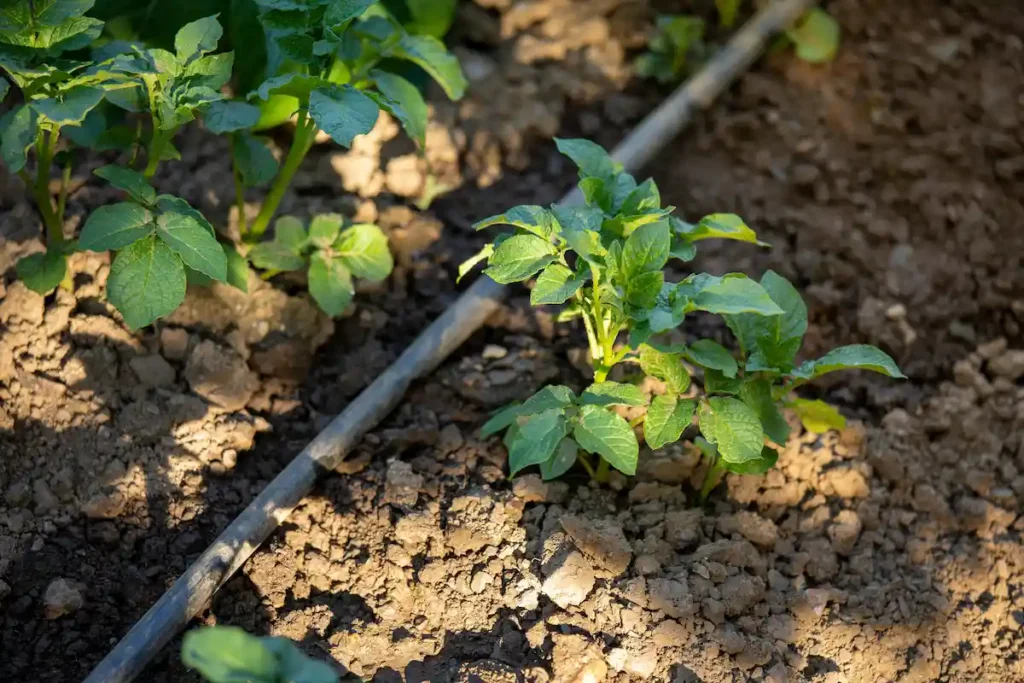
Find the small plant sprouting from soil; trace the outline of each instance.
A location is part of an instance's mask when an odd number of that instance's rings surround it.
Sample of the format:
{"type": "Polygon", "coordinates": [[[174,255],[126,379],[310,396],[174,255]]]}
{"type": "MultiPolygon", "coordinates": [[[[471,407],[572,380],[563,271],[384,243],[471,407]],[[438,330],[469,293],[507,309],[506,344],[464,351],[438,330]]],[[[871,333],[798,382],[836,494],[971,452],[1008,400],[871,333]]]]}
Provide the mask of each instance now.
{"type": "Polygon", "coordinates": [[[513,234],[503,234],[460,267],[460,277],[477,264],[486,260],[486,274],[502,285],[537,278],[531,293],[532,305],[564,305],[558,320],[583,320],[595,382],[578,395],[568,386],[546,386],[522,403],[500,409],[482,428],[483,437],[504,432],[511,476],[530,466],[538,466],[543,479],[557,478],[578,463],[600,482],[607,478],[611,467],[627,475],[635,475],[640,447],[634,429],[642,423],[645,443],[654,450],[678,441],[696,416],[701,436],[696,442],[709,461],[703,496],[715,486],[724,471],[761,474],[773,466],[791,431],[779,408],[790,407],[813,429],[842,425],[842,416],[826,403],[795,398],[794,389],[834,370],[860,368],[900,378],[904,377],[890,356],[866,344],[840,347],[818,359],[797,364],[796,360],[807,326],[807,309],[798,292],[785,278],[769,270],[758,283],[739,272],[718,276],[698,272],[678,282],[666,281],[668,261],[690,262],[703,239],[723,239],[760,244],[753,230],[734,214],[712,214],[692,225],[672,215],[674,207],[662,207],[658,188],[651,178],[639,184],[599,146],[586,140],[557,140],[558,149],[577,163],[585,206],[519,206],[477,223],[476,229],[508,224],[516,229],[513,234]],[[657,336],[680,326],[688,314],[698,311],[721,315],[737,340],[738,354],[707,338],[685,345],[665,345],[657,336]],[[645,376],[656,379],[665,389],[648,401],[638,385],[645,376]],[[625,362],[635,371],[630,381],[609,381],[612,369],[625,362]],[[687,363],[703,375],[703,393],[696,392],[687,363]],[[617,411],[616,406],[645,410],[630,422],[617,411]]]}
{"type": "MultiPolygon", "coordinates": [[[[247,97],[263,103],[278,95],[288,96],[296,122],[294,138],[281,166],[263,140],[252,133],[260,125],[261,108],[244,100],[228,100],[222,91],[232,78],[233,52],[216,52],[224,30],[215,15],[192,22],[179,29],[172,51],[116,42],[95,47],[104,23],[87,15],[95,0],[10,1],[0,18],[0,67],[19,89],[22,102],[0,120],[0,157],[27,184],[46,230],[46,251],[26,257],[16,265],[18,275],[30,289],[45,294],[67,282],[67,256],[77,250],[115,251],[107,288],[108,298],[134,330],[174,311],[185,298],[187,284],[208,285],[215,281],[247,290],[248,262],[265,269],[264,276],[308,267],[310,293],[329,315],[339,315],[352,299],[352,276],[381,280],[392,270],[385,237],[375,226],[357,225],[343,231],[337,217],[316,217],[301,242],[293,218],[280,223],[283,233],[265,246],[260,243],[298,169],[321,130],[344,147],[373,128],[382,109],[394,116],[422,150],[425,141],[428,113],[424,97],[411,82],[380,67],[387,60],[410,61],[431,76],[452,99],[459,99],[467,86],[457,61],[435,36],[411,34],[376,0],[255,0],[261,22],[282,58],[275,71],[247,97]],[[241,244],[218,232],[198,210],[174,194],[159,194],[150,183],[162,162],[180,158],[173,141],[178,130],[200,116],[211,133],[229,135],[241,244]],[[77,241],[66,237],[64,218],[75,152],[80,149],[119,150],[127,157],[125,164],[103,166],[95,174],[126,194],[126,201],[98,208],[87,217],[77,241]],[[244,195],[246,188],[270,184],[256,216],[247,221],[244,195]],[[115,109],[134,126],[107,126],[104,109],[115,109]],[[53,165],[61,169],[56,201],[49,190],[53,165]],[[34,174],[28,171],[30,152],[35,154],[34,174]]],[[[8,81],[0,78],[0,99],[11,89],[8,81]]]]}

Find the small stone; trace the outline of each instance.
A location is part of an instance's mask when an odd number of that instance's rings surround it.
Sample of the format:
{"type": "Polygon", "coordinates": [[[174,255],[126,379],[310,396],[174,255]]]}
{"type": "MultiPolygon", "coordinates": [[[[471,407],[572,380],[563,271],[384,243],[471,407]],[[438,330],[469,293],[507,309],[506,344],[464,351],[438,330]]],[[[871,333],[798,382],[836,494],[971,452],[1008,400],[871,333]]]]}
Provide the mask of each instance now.
{"type": "Polygon", "coordinates": [[[676,580],[668,579],[648,579],[648,601],[650,609],[663,611],[668,617],[679,618],[692,616],[696,613],[696,609],[691,592],[684,577],[680,577],[676,580]]]}
{"type": "Polygon", "coordinates": [[[64,578],[59,578],[52,581],[46,589],[43,598],[44,617],[49,620],[57,619],[65,615],[73,613],[80,609],[84,604],[84,599],[80,591],[64,578]]]}
{"type": "Polygon", "coordinates": [[[174,361],[183,361],[186,355],[189,342],[189,335],[186,329],[165,327],[160,332],[160,342],[163,356],[168,359],[174,361]]]}
{"type": "Polygon", "coordinates": [[[853,550],[863,528],[863,524],[856,512],[849,510],[842,510],[837,515],[828,530],[828,534],[834,550],[841,555],[849,555],[853,550]]]}
{"type": "Polygon", "coordinates": [[[1003,377],[1013,382],[1015,382],[1024,375],[1024,350],[1018,349],[1010,349],[989,361],[988,366],[989,372],[999,377],[1003,377]]]}
{"type": "Polygon", "coordinates": [[[727,515],[719,518],[717,523],[719,531],[725,534],[738,533],[748,540],[759,546],[770,549],[774,547],[779,535],[778,528],[774,522],[755,513],[747,511],[741,511],[731,515],[727,515]]]}
{"type": "Polygon", "coordinates": [[[508,355],[508,351],[505,347],[494,344],[489,344],[484,347],[481,355],[484,360],[498,360],[504,358],[508,355]]]}
{"type": "Polygon", "coordinates": [[[619,576],[627,569],[632,559],[632,548],[625,536],[620,525],[608,520],[595,520],[566,515],[560,519],[561,525],[576,547],[598,568],[609,577],[619,576]]]}
{"type": "Polygon", "coordinates": [[[765,683],[788,683],[788,673],[785,665],[781,660],[767,670],[766,674],[765,683]]]}
{"type": "Polygon", "coordinates": [[[751,543],[745,540],[722,540],[700,546],[693,554],[693,559],[697,561],[708,559],[729,566],[752,569],[757,573],[763,573],[765,565],[765,560],[751,543]]]}
{"type": "Polygon", "coordinates": [[[9,584],[2,580],[0,580],[0,601],[6,599],[10,594],[12,589],[9,584]]]}
{"type": "Polygon", "coordinates": [[[837,556],[829,541],[824,538],[816,537],[802,543],[800,549],[808,555],[808,560],[805,569],[808,575],[816,581],[823,582],[831,579],[838,573],[839,565],[837,556]]]}
{"type": "Polygon", "coordinates": [[[4,495],[4,499],[7,504],[12,507],[23,507],[31,499],[32,493],[27,483],[23,482],[15,482],[9,486],[4,495]]]}
{"type": "Polygon", "coordinates": [[[700,538],[700,527],[704,512],[698,508],[693,509],[672,511],[665,515],[665,540],[677,549],[683,549],[697,542],[700,538]]]}
{"type": "Polygon", "coordinates": [[[763,599],[765,592],[765,585],[762,579],[758,577],[752,577],[745,574],[738,574],[728,578],[720,587],[722,598],[728,616],[738,616],[763,599]]]}
{"type": "Polygon", "coordinates": [[[826,474],[825,478],[837,495],[845,499],[863,498],[869,496],[870,490],[867,481],[863,474],[856,470],[845,468],[835,468],[826,474]]]}
{"type": "Polygon", "coordinates": [[[543,582],[541,590],[546,595],[557,605],[563,609],[582,603],[595,585],[595,575],[590,565],[581,553],[574,551],[567,554],[565,558],[543,582]]]}
{"type": "Polygon", "coordinates": [[[405,507],[414,507],[418,500],[419,493],[424,485],[424,480],[423,476],[415,472],[410,464],[396,459],[389,462],[386,476],[383,500],[388,504],[405,507]]]}
{"type": "Polygon", "coordinates": [[[715,634],[715,638],[721,647],[726,653],[735,655],[743,651],[747,644],[746,640],[736,629],[730,622],[716,628],[715,634]]]}
{"type": "Polygon", "coordinates": [[[114,519],[122,513],[128,503],[126,497],[116,488],[107,487],[102,491],[94,495],[82,505],[81,510],[86,517],[93,519],[114,519]]]}
{"type": "Polygon", "coordinates": [[[976,349],[979,356],[985,360],[991,360],[1005,352],[1008,347],[1008,343],[1006,337],[1000,337],[991,341],[978,345],[976,349]]]}
{"type": "Polygon", "coordinates": [[[48,512],[57,508],[59,504],[57,497],[51,491],[46,481],[42,479],[39,479],[34,482],[33,487],[34,492],[33,497],[36,513],[48,512]]]}
{"type": "Polygon", "coordinates": [[[454,424],[448,424],[439,432],[437,446],[442,453],[449,454],[461,448],[464,444],[464,438],[462,433],[458,426],[454,424]]]}
{"type": "Polygon", "coordinates": [[[138,356],[131,359],[129,364],[142,385],[150,387],[168,387],[174,384],[176,377],[174,368],[160,355],[153,354],[145,356],[138,356]]]}
{"type": "Polygon", "coordinates": [[[649,678],[654,672],[657,666],[657,657],[656,653],[648,651],[633,653],[624,648],[613,648],[608,655],[608,665],[615,670],[636,676],[643,679],[649,678]]]}
{"type": "Polygon", "coordinates": [[[493,577],[485,571],[478,571],[473,575],[470,586],[472,591],[475,593],[482,593],[493,581],[493,577]]]}
{"type": "Polygon", "coordinates": [[[719,625],[725,622],[726,613],[725,606],[721,601],[710,598],[707,598],[702,605],[702,612],[705,618],[714,624],[719,625]]]}
{"type": "Polygon", "coordinates": [[[568,486],[563,482],[545,482],[537,475],[524,475],[515,478],[513,482],[513,494],[525,503],[558,503],[564,500],[568,492],[568,486]]]}
{"type": "Polygon", "coordinates": [[[218,345],[211,341],[204,341],[197,346],[189,356],[185,371],[185,377],[194,392],[211,403],[230,411],[235,411],[243,409],[259,387],[259,381],[256,374],[251,371],[244,359],[233,350],[218,345]]]}

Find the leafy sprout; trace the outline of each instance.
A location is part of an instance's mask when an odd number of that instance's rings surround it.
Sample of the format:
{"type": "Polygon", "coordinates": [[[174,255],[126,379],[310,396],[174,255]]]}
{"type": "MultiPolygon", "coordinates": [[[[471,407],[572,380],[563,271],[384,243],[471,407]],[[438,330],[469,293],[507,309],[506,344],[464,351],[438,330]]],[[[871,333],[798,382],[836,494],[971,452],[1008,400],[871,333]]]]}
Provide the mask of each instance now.
{"type": "Polygon", "coordinates": [[[181,658],[185,667],[198,671],[209,683],[294,683],[337,683],[339,676],[328,663],[308,657],[291,640],[281,637],[256,637],[235,626],[211,626],[188,631],[183,638],[181,658]]]}
{"type": "Polygon", "coordinates": [[[807,309],[795,288],[783,277],[769,270],[758,282],[738,273],[719,276],[696,272],[675,283],[667,280],[669,262],[689,262],[704,239],[724,239],[761,245],[752,229],[734,214],[710,214],[692,225],[672,215],[673,207],[664,207],[653,179],[639,183],[597,145],[586,140],[556,140],[560,151],[577,163],[585,205],[574,207],[518,206],[477,223],[477,229],[506,224],[516,231],[500,236],[459,267],[460,277],[479,263],[486,263],[485,274],[504,285],[536,278],[531,293],[532,305],[564,305],[560,320],[581,319],[587,336],[595,381],[580,394],[565,386],[546,386],[526,401],[499,410],[482,428],[483,437],[503,432],[512,475],[535,465],[546,480],[562,475],[578,462],[594,477],[603,481],[612,467],[629,476],[636,472],[640,448],[634,428],[641,424],[644,441],[654,450],[679,441],[696,416],[704,454],[710,460],[704,495],[716,484],[722,472],[761,473],[773,466],[790,433],[779,407],[793,408],[811,430],[842,425],[842,416],[822,402],[795,398],[794,389],[829,372],[857,368],[903,378],[891,357],[866,344],[841,347],[816,360],[796,363],[807,325],[807,309]],[[659,342],[659,335],[682,325],[689,314],[699,311],[720,315],[737,340],[738,354],[710,339],[672,347],[659,342]],[[609,380],[611,370],[622,362],[639,368],[638,377],[628,383],[609,380]],[[658,380],[665,388],[649,399],[637,386],[643,375],[658,380]],[[646,413],[629,423],[615,407],[646,408],[646,413]],[[692,385],[691,367],[704,380],[701,393],[692,385]]]}
{"type": "Polygon", "coordinates": [[[636,59],[635,67],[641,77],[653,78],[664,85],[681,81],[690,71],[695,63],[703,59],[706,51],[704,40],[705,25],[703,20],[698,17],[686,15],[664,15],[657,18],[656,31],[648,45],[648,51],[636,59]]]}

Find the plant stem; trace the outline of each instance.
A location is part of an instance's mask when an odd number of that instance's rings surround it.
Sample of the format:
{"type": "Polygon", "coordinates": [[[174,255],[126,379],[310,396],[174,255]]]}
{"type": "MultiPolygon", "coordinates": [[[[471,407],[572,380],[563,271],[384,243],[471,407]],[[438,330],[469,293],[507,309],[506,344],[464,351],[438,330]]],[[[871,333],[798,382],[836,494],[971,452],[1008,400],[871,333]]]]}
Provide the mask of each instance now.
{"type": "Polygon", "coordinates": [[[597,470],[594,479],[599,483],[604,483],[608,481],[610,470],[610,465],[608,461],[599,456],[599,461],[597,470]]]}
{"type": "Polygon", "coordinates": [[[63,226],[66,205],[69,189],[71,170],[71,165],[69,160],[64,166],[62,172],[60,192],[58,196],[57,211],[57,218],[63,226]]]}
{"type": "Polygon", "coordinates": [[[33,183],[26,172],[22,171],[22,177],[29,186],[46,228],[48,248],[59,245],[64,241],[63,230],[63,223],[55,212],[49,190],[50,168],[59,137],[59,131],[55,129],[49,132],[41,128],[38,133],[36,142],[37,158],[36,178],[33,183]]]}
{"type": "Polygon", "coordinates": [[[146,179],[152,178],[156,171],[162,156],[168,144],[172,140],[177,129],[176,127],[166,130],[158,128],[154,128],[153,134],[147,155],[147,164],[144,170],[143,174],[146,179]]]}
{"type": "Polygon", "coordinates": [[[721,457],[719,455],[712,463],[705,474],[704,481],[699,496],[699,502],[703,505],[711,492],[720,482],[721,475],[725,468],[721,457]]]}
{"type": "Polygon", "coordinates": [[[578,462],[583,465],[584,468],[592,479],[597,480],[597,474],[593,467],[583,454],[584,453],[580,452],[577,458],[578,462]]]}
{"type": "Polygon", "coordinates": [[[275,179],[262,205],[259,213],[247,230],[241,231],[243,240],[250,241],[258,241],[266,230],[289,186],[295,173],[311,147],[315,137],[316,123],[309,119],[306,111],[302,111],[299,115],[295,136],[286,158],[285,162],[275,179]]]}
{"type": "Polygon", "coordinates": [[[239,235],[243,237],[246,229],[246,216],[244,194],[244,188],[239,170],[237,164],[237,160],[234,147],[234,136],[231,136],[230,152],[234,185],[235,197],[239,235]]]}

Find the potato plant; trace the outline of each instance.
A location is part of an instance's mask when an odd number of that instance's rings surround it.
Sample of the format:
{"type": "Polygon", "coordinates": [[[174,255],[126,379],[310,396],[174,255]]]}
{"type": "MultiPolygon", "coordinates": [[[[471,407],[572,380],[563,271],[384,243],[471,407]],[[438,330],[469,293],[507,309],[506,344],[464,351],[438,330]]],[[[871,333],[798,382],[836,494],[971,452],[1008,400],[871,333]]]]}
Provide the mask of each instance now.
{"type": "Polygon", "coordinates": [[[640,449],[634,427],[641,425],[646,446],[656,450],[679,440],[696,415],[701,445],[709,461],[705,495],[724,472],[761,473],[773,467],[790,431],[779,407],[791,407],[814,429],[837,425],[842,417],[825,403],[796,398],[793,390],[824,374],[849,368],[867,369],[896,378],[903,377],[891,357],[869,345],[839,347],[815,361],[796,362],[807,324],[807,310],[796,289],[783,277],[770,271],[758,282],[736,272],[720,276],[697,272],[675,283],[666,279],[669,261],[689,262],[704,239],[723,239],[760,244],[755,234],[737,215],[713,213],[692,225],[672,215],[673,207],[662,207],[658,187],[649,179],[639,184],[599,146],[586,140],[557,140],[558,149],[577,164],[585,206],[519,206],[477,223],[477,230],[496,225],[512,225],[516,232],[500,236],[460,267],[460,277],[479,262],[487,262],[486,275],[505,285],[537,277],[530,294],[532,305],[565,305],[558,320],[580,319],[585,328],[595,381],[578,395],[569,386],[546,386],[524,402],[501,409],[481,428],[484,437],[504,431],[511,475],[536,465],[544,479],[558,478],[578,462],[597,480],[604,480],[612,467],[627,475],[635,474],[640,449]],[[738,354],[707,338],[683,346],[659,343],[658,335],[681,326],[688,314],[699,311],[720,315],[737,340],[738,354]],[[648,400],[638,385],[645,375],[659,380],[665,390],[648,400]],[[608,380],[612,369],[623,362],[640,371],[624,382],[608,380]],[[645,408],[646,412],[629,423],[615,407],[645,408]],[[691,367],[703,378],[702,393],[691,387],[691,367]]]}
{"type": "MultiPolygon", "coordinates": [[[[342,232],[337,217],[316,218],[305,241],[287,243],[298,250],[285,259],[280,235],[265,247],[259,245],[291,182],[320,130],[345,147],[372,129],[382,108],[394,116],[422,149],[425,140],[428,108],[419,90],[404,78],[379,68],[383,60],[412,62],[434,77],[450,97],[461,98],[466,85],[457,61],[435,37],[409,34],[376,0],[255,0],[268,37],[288,62],[288,71],[271,75],[246,98],[259,103],[280,94],[294,98],[295,135],[282,165],[253,130],[260,121],[260,109],[244,99],[227,99],[222,90],[232,77],[233,54],[215,52],[224,31],[215,15],[186,24],[175,34],[174,51],[113,43],[94,50],[92,60],[82,56],[100,33],[103,23],[86,15],[94,0],[9,0],[0,14],[0,66],[19,89],[22,102],[0,120],[0,157],[28,186],[46,229],[46,252],[24,258],[17,266],[18,274],[32,290],[47,294],[66,279],[66,256],[75,250],[114,251],[107,296],[133,330],[172,312],[184,299],[187,283],[206,285],[218,280],[246,290],[249,260],[269,277],[281,271],[307,268],[312,296],[329,315],[339,315],[352,299],[352,275],[378,281],[390,274],[391,260],[384,235],[375,226],[359,225],[342,232]],[[158,194],[150,182],[162,161],[180,158],[172,142],[179,129],[199,116],[211,132],[229,136],[242,244],[234,244],[188,203],[172,194],[158,194]],[[78,241],[64,239],[64,215],[75,142],[88,146],[98,140],[97,108],[104,101],[136,118],[134,149],[127,164],[103,166],[96,174],[126,194],[126,201],[96,209],[85,221],[78,241]],[[270,184],[256,216],[247,221],[244,193],[247,187],[270,184]],[[51,168],[57,160],[63,168],[56,203],[50,193],[51,168]],[[35,152],[34,175],[27,172],[29,154],[35,152]],[[139,147],[145,148],[144,160],[135,167],[139,147]]],[[[297,237],[294,219],[284,221],[285,240],[297,237]]],[[[0,96],[7,94],[9,81],[0,79],[0,96]]]]}

